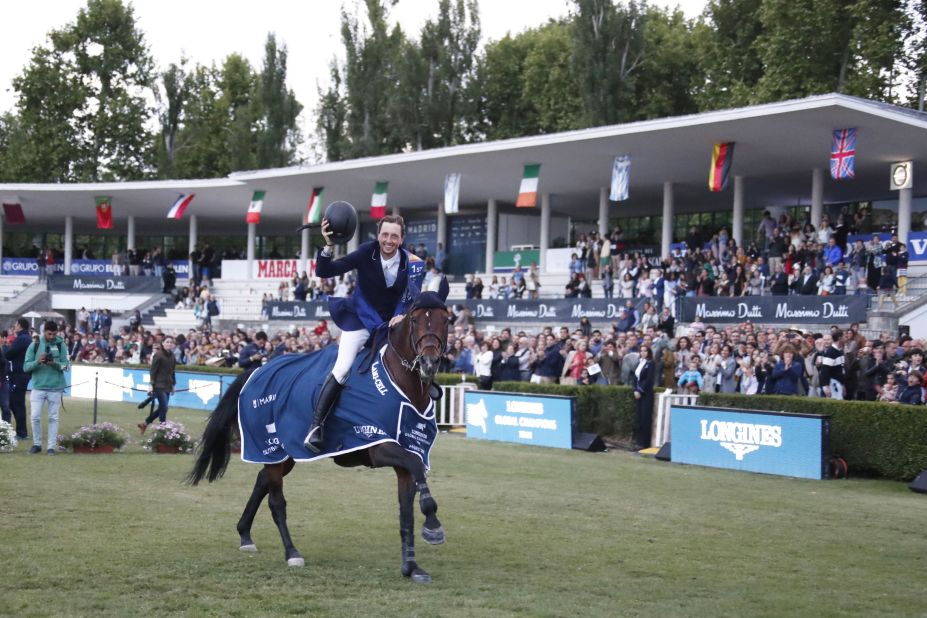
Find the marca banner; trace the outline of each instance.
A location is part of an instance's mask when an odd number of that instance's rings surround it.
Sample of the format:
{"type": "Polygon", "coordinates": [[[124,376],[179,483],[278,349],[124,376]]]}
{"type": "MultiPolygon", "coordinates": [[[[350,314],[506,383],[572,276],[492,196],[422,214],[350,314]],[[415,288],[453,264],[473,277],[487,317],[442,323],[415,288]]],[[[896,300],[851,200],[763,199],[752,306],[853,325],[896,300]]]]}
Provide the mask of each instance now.
{"type": "Polygon", "coordinates": [[[109,277],[97,276],[89,277],[57,275],[48,278],[48,290],[56,292],[81,292],[104,293],[137,294],[156,294],[162,291],[162,282],[159,278],[140,276],[109,277]]]}
{"type": "Polygon", "coordinates": [[[791,295],[783,296],[739,297],[731,298],[709,297],[688,297],[680,299],[681,309],[677,311],[677,319],[682,322],[692,322],[697,317],[708,323],[737,323],[747,321],[764,324],[847,324],[866,321],[868,296],[811,296],[791,295]]]}
{"type": "MultiPolygon", "coordinates": [[[[919,231],[917,232],[909,232],[908,237],[907,244],[909,255],[909,262],[922,262],[927,261],[927,231],[919,231]]],[[[849,236],[847,242],[849,246],[853,246],[857,240],[861,240],[865,243],[869,242],[874,234],[855,234],[849,236]]],[[[891,240],[891,233],[877,233],[883,244],[891,240]]]]}
{"type": "Polygon", "coordinates": [[[568,449],[572,448],[572,431],[575,397],[526,395],[501,392],[465,391],[464,396],[468,438],[500,441],[568,449]]]}
{"type": "MultiPolygon", "coordinates": [[[[222,260],[222,275],[224,279],[239,280],[247,280],[255,278],[266,279],[283,279],[292,280],[294,276],[302,275],[301,259],[275,259],[273,260],[255,260],[253,264],[253,271],[248,273],[247,260],[222,260]]],[[[315,261],[311,258],[308,262],[309,276],[314,276],[315,261]]]]}
{"type": "MultiPolygon", "coordinates": [[[[89,276],[113,276],[112,262],[108,260],[72,260],[72,275],[89,276]]],[[[35,258],[3,257],[2,262],[2,274],[16,276],[38,276],[38,268],[35,258]]],[[[172,260],[168,263],[173,265],[178,281],[189,278],[189,262],[185,260],[172,260]]],[[[64,271],[64,264],[59,262],[54,265],[54,273],[61,275],[64,271]]]]}
{"type": "Polygon", "coordinates": [[[825,416],[686,406],[671,406],[671,437],[673,462],[813,479],[823,479],[829,476],[830,447],[829,443],[830,417],[825,416]]]}
{"type": "Polygon", "coordinates": [[[322,319],[331,320],[327,301],[308,301],[304,302],[294,301],[270,301],[263,306],[261,319],[270,320],[299,320],[316,321],[322,319]]]}

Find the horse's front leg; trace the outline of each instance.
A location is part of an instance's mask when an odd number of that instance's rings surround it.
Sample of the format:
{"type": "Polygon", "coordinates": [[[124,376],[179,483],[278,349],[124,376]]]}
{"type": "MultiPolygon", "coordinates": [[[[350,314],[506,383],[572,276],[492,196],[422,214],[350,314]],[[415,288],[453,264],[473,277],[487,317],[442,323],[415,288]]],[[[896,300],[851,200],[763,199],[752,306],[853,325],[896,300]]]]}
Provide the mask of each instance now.
{"type": "Polygon", "coordinates": [[[285,556],[288,566],[299,567],[304,566],[305,561],[293,544],[288,528],[286,518],[286,502],[283,492],[283,476],[293,468],[292,459],[283,463],[266,466],[268,489],[269,496],[268,501],[272,516],[280,534],[285,550],[285,556]]]}
{"type": "Polygon", "coordinates": [[[413,505],[416,487],[413,477],[408,470],[397,466],[395,469],[397,477],[400,518],[400,533],[402,544],[402,555],[401,572],[403,576],[411,578],[414,583],[428,583],[432,581],[429,574],[419,567],[416,561],[414,542],[414,518],[413,505]]]}
{"type": "Polygon", "coordinates": [[[423,472],[421,480],[416,482],[416,487],[419,494],[420,509],[425,517],[425,521],[422,530],[422,537],[425,542],[433,545],[442,544],[445,540],[445,533],[443,527],[438,519],[436,515],[438,509],[436,501],[432,497],[423,472]]]}

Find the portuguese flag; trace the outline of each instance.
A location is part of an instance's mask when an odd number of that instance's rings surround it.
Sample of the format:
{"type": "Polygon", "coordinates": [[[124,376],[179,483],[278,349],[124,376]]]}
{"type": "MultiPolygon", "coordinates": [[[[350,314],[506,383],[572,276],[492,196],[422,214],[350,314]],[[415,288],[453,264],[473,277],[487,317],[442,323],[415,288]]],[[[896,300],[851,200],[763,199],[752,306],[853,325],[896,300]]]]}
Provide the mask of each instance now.
{"type": "Polygon", "coordinates": [[[713,146],[712,159],[709,178],[709,189],[714,192],[721,191],[727,187],[728,183],[734,148],[734,142],[729,142],[725,143],[718,143],[713,146]]]}
{"type": "Polygon", "coordinates": [[[107,196],[97,196],[95,199],[96,205],[97,227],[99,229],[113,229],[111,197],[107,196]]]}
{"type": "Polygon", "coordinates": [[[249,205],[246,217],[246,223],[260,223],[261,213],[265,195],[265,191],[255,191],[249,205]]]}
{"type": "Polygon", "coordinates": [[[374,192],[372,196],[371,207],[371,217],[375,220],[381,219],[386,215],[386,211],[388,187],[388,182],[384,181],[378,181],[375,186],[374,192]]]}
{"type": "Polygon", "coordinates": [[[540,164],[524,165],[524,171],[516,203],[516,207],[535,207],[537,203],[537,193],[540,164]]]}
{"type": "Polygon", "coordinates": [[[314,223],[320,223],[322,219],[322,195],[324,187],[314,187],[310,196],[305,223],[309,224],[314,223]]]}

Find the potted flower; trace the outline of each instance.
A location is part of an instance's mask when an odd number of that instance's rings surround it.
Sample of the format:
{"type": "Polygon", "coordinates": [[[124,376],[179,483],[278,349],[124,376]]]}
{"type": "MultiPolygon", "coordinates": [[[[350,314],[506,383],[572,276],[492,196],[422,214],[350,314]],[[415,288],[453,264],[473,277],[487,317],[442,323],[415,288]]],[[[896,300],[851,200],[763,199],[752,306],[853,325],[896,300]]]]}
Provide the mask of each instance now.
{"type": "Polygon", "coordinates": [[[192,452],[195,446],[195,442],[189,434],[183,424],[170,421],[165,421],[157,426],[151,436],[144,445],[145,450],[150,450],[156,453],[183,453],[192,452]]]}
{"type": "Polygon", "coordinates": [[[117,426],[108,422],[83,426],[77,431],[69,436],[59,436],[58,441],[62,447],[73,449],[74,453],[111,453],[116,449],[122,448],[127,441],[127,435],[117,426]]]}
{"type": "Polygon", "coordinates": [[[18,441],[13,426],[8,422],[0,420],[0,452],[11,452],[16,448],[18,441]]]}

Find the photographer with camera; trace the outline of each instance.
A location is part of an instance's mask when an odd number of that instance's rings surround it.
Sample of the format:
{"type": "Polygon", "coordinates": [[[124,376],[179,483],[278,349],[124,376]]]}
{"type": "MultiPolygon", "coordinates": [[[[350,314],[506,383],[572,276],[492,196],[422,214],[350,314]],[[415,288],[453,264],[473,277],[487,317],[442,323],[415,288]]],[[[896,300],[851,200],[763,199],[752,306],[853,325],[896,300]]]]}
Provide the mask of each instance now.
{"type": "Polygon", "coordinates": [[[143,423],[137,424],[142,436],[150,424],[157,418],[162,423],[166,421],[169,397],[174,391],[176,383],[175,371],[176,365],[176,360],[174,356],[174,341],[172,337],[166,337],[160,345],[155,344],[150,367],[150,377],[151,391],[148,399],[139,407],[144,407],[153,399],[157,401],[157,408],[153,409],[143,423]]]}
{"type": "Polygon", "coordinates": [[[268,338],[265,332],[259,330],[254,336],[253,340],[247,343],[240,354],[238,362],[239,367],[245,370],[260,366],[264,361],[268,354],[267,345],[268,338]]]}
{"type": "Polygon", "coordinates": [[[47,453],[53,456],[56,451],[58,423],[63,391],[66,387],[64,373],[69,363],[67,352],[63,340],[58,334],[58,324],[50,320],[43,325],[43,337],[30,345],[26,352],[23,367],[24,373],[31,373],[32,389],[30,398],[33,445],[29,452],[34,455],[42,450],[41,435],[41,419],[43,406],[47,404],[48,416],[47,453]]]}

